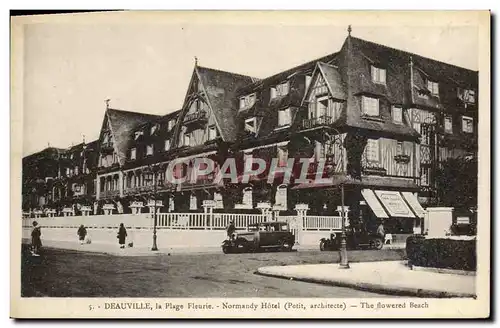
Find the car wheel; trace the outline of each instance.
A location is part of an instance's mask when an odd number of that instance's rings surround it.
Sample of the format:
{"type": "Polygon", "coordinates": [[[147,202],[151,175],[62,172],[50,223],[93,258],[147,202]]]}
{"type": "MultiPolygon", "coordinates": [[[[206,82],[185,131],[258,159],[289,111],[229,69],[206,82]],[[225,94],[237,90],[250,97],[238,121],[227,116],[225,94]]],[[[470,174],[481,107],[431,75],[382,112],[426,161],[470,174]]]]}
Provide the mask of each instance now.
{"type": "Polygon", "coordinates": [[[325,241],[321,241],[319,246],[320,250],[321,251],[325,251],[326,249],[326,243],[325,241]]]}
{"type": "Polygon", "coordinates": [[[290,242],[286,241],[280,241],[280,250],[283,251],[287,252],[291,251],[292,247],[293,247],[291,243],[290,245],[290,242]]]}
{"type": "Polygon", "coordinates": [[[222,249],[223,253],[226,254],[230,253],[229,247],[227,246],[223,246],[222,249]]]}
{"type": "Polygon", "coordinates": [[[374,240],[374,248],[378,250],[381,250],[383,247],[383,243],[382,239],[377,238],[377,239],[374,240]]]}

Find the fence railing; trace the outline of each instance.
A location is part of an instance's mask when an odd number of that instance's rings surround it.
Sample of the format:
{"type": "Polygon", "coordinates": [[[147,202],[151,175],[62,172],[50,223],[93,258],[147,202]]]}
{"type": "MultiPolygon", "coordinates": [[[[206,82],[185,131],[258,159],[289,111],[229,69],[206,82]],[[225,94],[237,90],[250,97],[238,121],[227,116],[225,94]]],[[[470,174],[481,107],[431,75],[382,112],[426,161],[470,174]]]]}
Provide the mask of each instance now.
{"type": "MultiPolygon", "coordinates": [[[[171,229],[198,230],[202,229],[219,230],[224,230],[232,220],[237,229],[245,229],[250,224],[268,221],[272,219],[272,217],[260,214],[220,213],[204,214],[206,213],[157,213],[156,217],[158,229],[171,229]]],[[[153,215],[149,213],[135,215],[129,214],[81,216],[55,217],[27,218],[22,218],[23,227],[28,228],[32,227],[33,221],[37,221],[41,227],[52,228],[74,228],[83,225],[90,228],[118,228],[121,222],[126,227],[151,229],[153,226],[153,215]]],[[[341,230],[341,218],[338,216],[305,216],[299,224],[303,230],[341,230]]],[[[297,219],[297,216],[277,216],[275,220],[291,222],[297,219]]]]}
{"type": "Polygon", "coordinates": [[[305,230],[341,230],[342,221],[340,216],[305,216],[303,226],[305,230]]]}

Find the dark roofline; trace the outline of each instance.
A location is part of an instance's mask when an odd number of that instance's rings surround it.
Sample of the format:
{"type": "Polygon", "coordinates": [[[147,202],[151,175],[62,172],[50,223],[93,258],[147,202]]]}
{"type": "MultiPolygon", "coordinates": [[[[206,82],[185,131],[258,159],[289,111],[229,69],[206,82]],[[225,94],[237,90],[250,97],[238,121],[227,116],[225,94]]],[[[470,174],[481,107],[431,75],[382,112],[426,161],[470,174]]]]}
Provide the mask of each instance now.
{"type": "Polygon", "coordinates": [[[220,72],[222,73],[234,75],[235,77],[244,78],[248,78],[252,80],[255,80],[255,82],[261,81],[261,79],[247,75],[241,74],[223,70],[217,69],[201,66],[196,66],[196,68],[199,68],[209,70],[216,72],[220,72]]]}
{"type": "Polygon", "coordinates": [[[60,152],[60,153],[68,151],[67,150],[67,148],[50,147],[46,147],[39,151],[37,151],[23,157],[22,159],[25,160],[40,154],[44,152],[46,152],[54,150],[60,152]]]}
{"type": "Polygon", "coordinates": [[[380,47],[384,48],[388,50],[399,52],[404,54],[408,56],[411,56],[418,59],[418,58],[433,61],[437,63],[455,68],[467,71],[473,73],[478,73],[479,71],[474,70],[459,66],[441,61],[428,57],[414,53],[384,45],[382,44],[352,36],[351,37],[351,38],[380,47]]]}
{"type": "Polygon", "coordinates": [[[128,114],[139,115],[154,118],[158,118],[162,117],[161,115],[145,113],[133,111],[119,109],[113,108],[108,108],[107,111],[113,111],[121,113],[128,114]]]}
{"type": "Polygon", "coordinates": [[[168,113],[168,114],[161,116],[156,119],[151,120],[147,122],[141,124],[137,126],[134,130],[135,131],[139,130],[152,123],[160,123],[171,119],[177,116],[178,116],[181,111],[182,110],[176,110],[176,111],[168,113]]]}
{"type": "Polygon", "coordinates": [[[331,53],[307,62],[300,64],[296,66],[280,72],[276,73],[261,80],[248,85],[241,89],[241,91],[246,90],[257,87],[260,84],[265,84],[281,76],[286,75],[287,76],[308,66],[327,59],[334,59],[341,51],[336,51],[338,52],[331,53]]]}

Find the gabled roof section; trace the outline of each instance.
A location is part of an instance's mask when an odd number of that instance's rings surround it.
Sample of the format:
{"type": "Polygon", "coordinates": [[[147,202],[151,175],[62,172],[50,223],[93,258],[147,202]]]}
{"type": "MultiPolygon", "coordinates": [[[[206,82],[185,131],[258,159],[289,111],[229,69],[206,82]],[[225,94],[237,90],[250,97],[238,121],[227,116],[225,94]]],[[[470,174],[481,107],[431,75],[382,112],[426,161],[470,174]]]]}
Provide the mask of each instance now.
{"type": "Polygon", "coordinates": [[[118,156],[119,164],[122,165],[125,163],[126,156],[129,145],[133,139],[130,132],[140,125],[160,118],[162,116],[114,109],[108,108],[106,111],[106,116],[108,120],[111,131],[114,138],[114,146],[118,156]]]}
{"type": "Polygon", "coordinates": [[[195,70],[205,90],[208,101],[216,120],[221,136],[224,141],[231,141],[235,139],[237,131],[235,121],[235,117],[238,110],[236,93],[238,89],[252,83],[258,79],[252,77],[223,71],[197,66],[195,70]]]}
{"type": "MultiPolygon", "coordinates": [[[[313,72],[312,77],[312,81],[315,81],[316,75],[321,74],[323,78],[326,83],[331,96],[334,98],[341,100],[346,100],[346,94],[343,83],[341,74],[338,69],[338,68],[329,64],[321,62],[318,62],[313,72]]],[[[311,83],[302,100],[302,106],[309,96],[311,91],[314,86],[313,83],[311,83]]]]}

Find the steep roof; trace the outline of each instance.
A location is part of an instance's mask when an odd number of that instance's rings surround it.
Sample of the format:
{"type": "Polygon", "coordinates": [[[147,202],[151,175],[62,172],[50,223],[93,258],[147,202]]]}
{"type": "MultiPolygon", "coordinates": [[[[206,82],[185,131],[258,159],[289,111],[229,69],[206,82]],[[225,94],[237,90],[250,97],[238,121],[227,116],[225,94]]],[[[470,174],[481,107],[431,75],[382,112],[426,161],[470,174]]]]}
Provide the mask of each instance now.
{"type": "Polygon", "coordinates": [[[106,110],[106,114],[114,139],[116,152],[117,152],[120,165],[123,165],[125,161],[128,148],[133,139],[132,135],[130,132],[140,125],[147,122],[159,119],[162,116],[114,109],[109,108],[106,110]]]}
{"type": "Polygon", "coordinates": [[[229,72],[198,66],[195,69],[205,89],[207,97],[216,119],[223,140],[229,141],[234,140],[236,134],[236,130],[235,118],[237,110],[236,102],[237,102],[236,94],[238,89],[244,86],[252,83],[258,79],[252,77],[229,72]]]}

